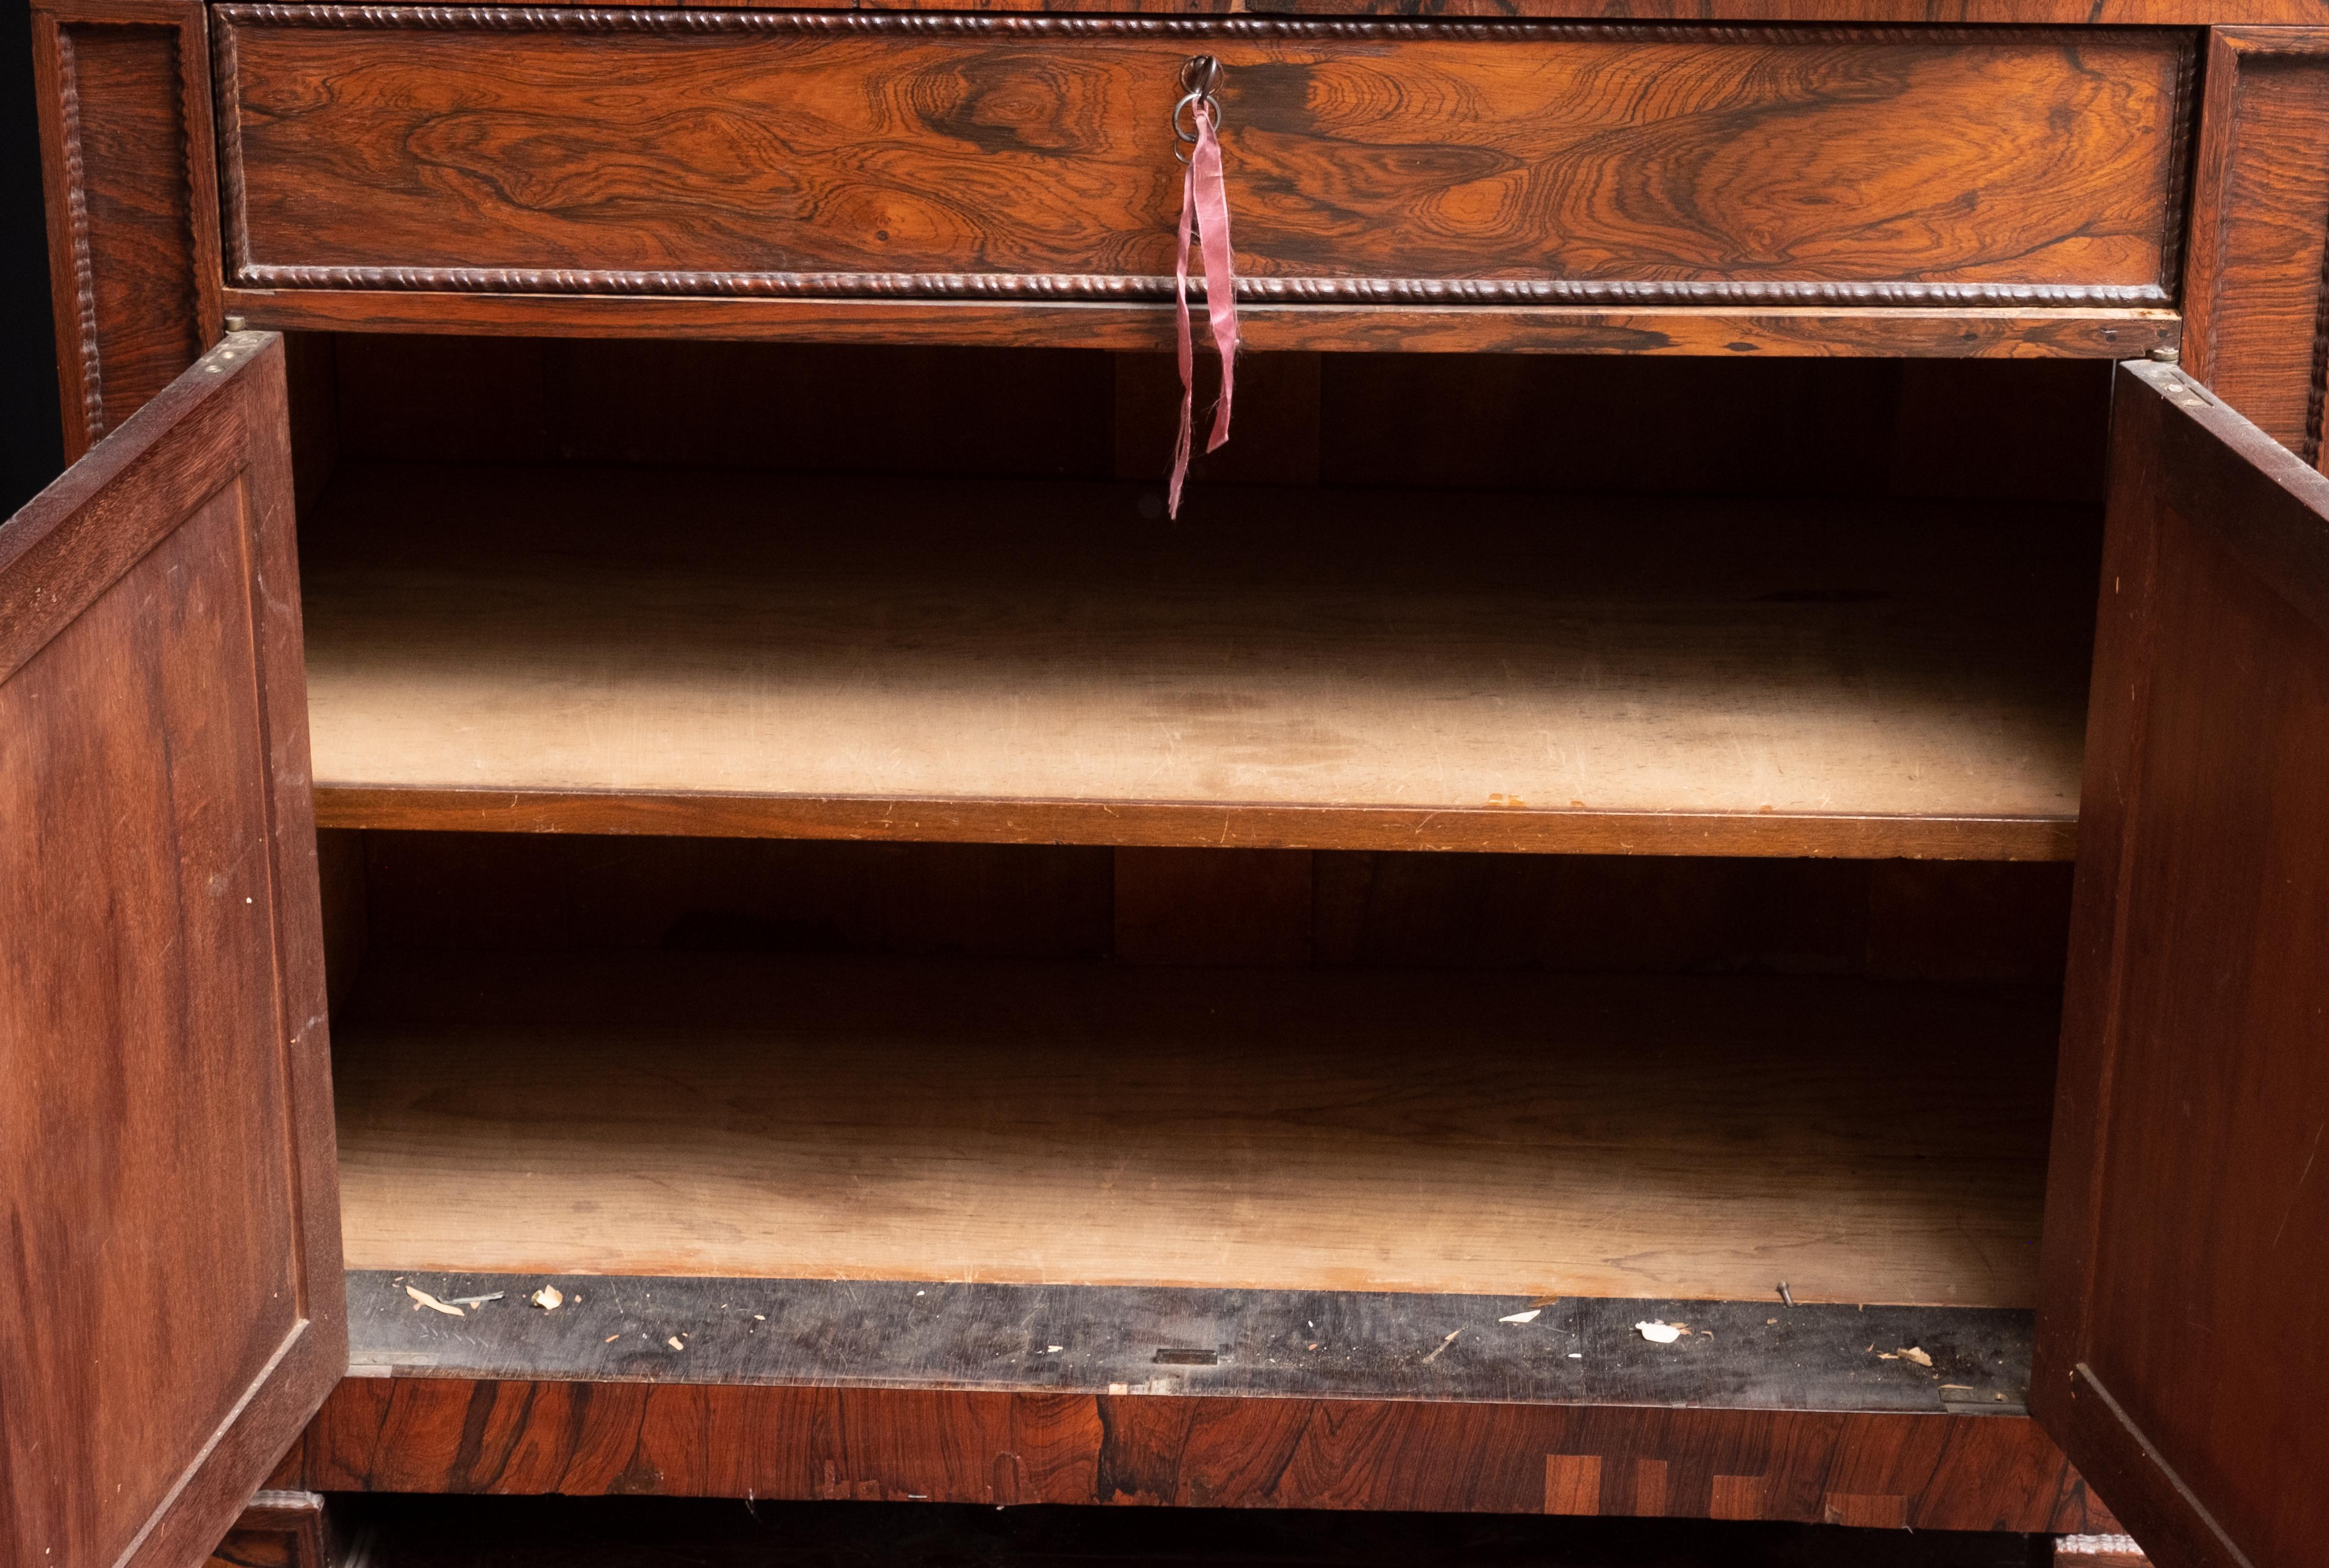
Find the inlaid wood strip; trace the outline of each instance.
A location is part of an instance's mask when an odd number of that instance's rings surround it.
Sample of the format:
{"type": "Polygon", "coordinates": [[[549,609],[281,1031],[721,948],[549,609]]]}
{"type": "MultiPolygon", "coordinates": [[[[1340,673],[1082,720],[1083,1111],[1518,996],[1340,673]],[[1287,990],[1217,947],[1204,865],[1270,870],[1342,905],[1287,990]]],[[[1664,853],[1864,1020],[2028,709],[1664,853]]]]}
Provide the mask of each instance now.
{"type": "Polygon", "coordinates": [[[81,139],[80,102],[72,35],[69,28],[54,25],[53,39],[57,87],[55,100],[61,135],[58,143],[63,174],[64,249],[72,285],[69,295],[77,344],[69,374],[77,377],[78,400],[68,395],[68,407],[77,404],[82,426],[74,441],[76,449],[84,449],[102,437],[106,430],[97,304],[81,139]]]}

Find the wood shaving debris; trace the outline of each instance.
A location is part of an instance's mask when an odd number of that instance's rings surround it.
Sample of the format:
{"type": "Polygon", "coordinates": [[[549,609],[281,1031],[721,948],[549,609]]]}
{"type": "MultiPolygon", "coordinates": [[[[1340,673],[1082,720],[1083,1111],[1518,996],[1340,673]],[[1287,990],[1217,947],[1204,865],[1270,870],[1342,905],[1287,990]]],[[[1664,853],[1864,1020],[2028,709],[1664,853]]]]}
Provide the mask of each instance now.
{"type": "Polygon", "coordinates": [[[1945,1390],[1966,1391],[1972,1391],[1972,1385],[1945,1384],[1938,1386],[1945,1390]]]}
{"type": "Polygon", "coordinates": [[[602,1342],[602,1344],[610,1344],[619,1337],[619,1334],[608,1336],[602,1342]]]}
{"type": "Polygon", "coordinates": [[[1459,1328],[1446,1336],[1438,1346],[1422,1358],[1423,1364],[1428,1365],[1438,1358],[1454,1341],[1463,1331],[1459,1328]]]}
{"type": "Polygon", "coordinates": [[[460,1307],[452,1305],[419,1288],[408,1285],[404,1289],[415,1303],[415,1309],[425,1308],[448,1316],[466,1317],[467,1313],[460,1307]]]}
{"type": "Polygon", "coordinates": [[[1063,1346],[1056,1344],[1047,1346],[1046,1354],[1059,1354],[1063,1350],[1063,1346]]]}
{"type": "Polygon", "coordinates": [[[1540,1315],[1542,1308],[1532,1308],[1514,1313],[1500,1318],[1497,1321],[1506,1324],[1527,1324],[1535,1320],[1540,1315]]]}
{"type": "Polygon", "coordinates": [[[1683,1326],[1669,1325],[1660,1321],[1641,1321],[1635,1325],[1636,1331],[1647,1341],[1659,1344],[1674,1344],[1688,1330],[1683,1326]]]}
{"type": "Polygon", "coordinates": [[[675,1351],[684,1350],[685,1346],[677,1336],[673,1336],[668,1337],[665,1343],[675,1351]]]}
{"type": "Polygon", "coordinates": [[[546,1311],[554,1311],[563,1304],[564,1297],[554,1286],[545,1286],[533,1292],[530,1299],[533,1305],[546,1311]]]}
{"type": "Polygon", "coordinates": [[[1879,1359],[1894,1360],[1900,1359],[1897,1355],[1891,1353],[1879,1353],[1879,1359]]]}
{"type": "Polygon", "coordinates": [[[1930,1355],[1920,1347],[1899,1347],[1897,1354],[1899,1357],[1929,1368],[1933,1365],[1930,1355]]]}

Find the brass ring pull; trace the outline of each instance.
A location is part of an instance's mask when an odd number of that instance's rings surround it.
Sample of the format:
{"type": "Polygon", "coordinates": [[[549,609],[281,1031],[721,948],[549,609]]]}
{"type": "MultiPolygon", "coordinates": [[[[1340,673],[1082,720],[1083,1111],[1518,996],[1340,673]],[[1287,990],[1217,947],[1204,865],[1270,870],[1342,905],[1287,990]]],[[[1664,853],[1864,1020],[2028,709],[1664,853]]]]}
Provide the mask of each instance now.
{"type": "MultiPolygon", "coordinates": [[[[1193,109],[1200,101],[1204,103],[1217,129],[1222,121],[1222,109],[1217,92],[1222,69],[1217,58],[1208,55],[1196,55],[1185,62],[1180,77],[1184,95],[1175,103],[1170,117],[1177,143],[1193,146],[1200,139],[1195,126],[1193,109]],[[1183,114],[1190,117],[1190,128],[1183,129],[1183,114]]],[[[1174,157],[1185,165],[1189,158],[1175,146],[1174,157]]]]}

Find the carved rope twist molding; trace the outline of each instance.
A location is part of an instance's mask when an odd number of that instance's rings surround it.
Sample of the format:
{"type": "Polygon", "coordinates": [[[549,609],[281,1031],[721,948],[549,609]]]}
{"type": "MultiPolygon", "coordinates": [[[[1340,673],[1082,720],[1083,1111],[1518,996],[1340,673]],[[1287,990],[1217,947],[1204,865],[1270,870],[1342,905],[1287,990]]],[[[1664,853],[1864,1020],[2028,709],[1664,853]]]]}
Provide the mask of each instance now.
{"type": "Polygon", "coordinates": [[[2136,29],[1854,26],[1823,24],[1755,26],[1652,23],[1636,24],[1249,16],[1061,15],[904,11],[800,11],[549,6],[306,5],[235,0],[213,7],[220,20],[233,24],[343,28],[697,33],[803,32],[923,34],[1022,35],[1054,38],[1115,36],[1383,40],[1422,38],[1519,41],[1840,43],[1911,43],[1942,45],[1987,39],[2053,48],[2136,29]]]}
{"type": "MultiPolygon", "coordinates": [[[[1127,301],[1171,298],[1174,281],[1169,277],[1124,274],[771,273],[357,267],[238,264],[235,282],[251,288],[471,293],[774,298],[1054,298],[1127,301]]],[[[1327,278],[1248,278],[1239,279],[1238,298],[1257,302],[1504,305],[1608,305],[2115,307],[2164,307],[2171,297],[2158,286],[1776,281],[1772,282],[1327,278]]],[[[1202,297],[1202,280],[1191,279],[1192,293],[1202,297]]]]}
{"type": "Polygon", "coordinates": [[[2165,220],[2161,246],[2160,277],[2180,279],[2185,233],[2183,222],[2193,176],[2192,146],[2197,132],[2200,52],[2196,36],[2179,35],[2169,114],[2168,173],[2164,203],[2165,220]]]}
{"type": "Polygon", "coordinates": [[[78,86],[78,67],[71,31],[60,24],[55,34],[59,84],[59,105],[68,248],[71,264],[78,341],[76,345],[86,441],[93,445],[105,432],[101,361],[85,169],[81,146],[81,109],[78,86]]]}

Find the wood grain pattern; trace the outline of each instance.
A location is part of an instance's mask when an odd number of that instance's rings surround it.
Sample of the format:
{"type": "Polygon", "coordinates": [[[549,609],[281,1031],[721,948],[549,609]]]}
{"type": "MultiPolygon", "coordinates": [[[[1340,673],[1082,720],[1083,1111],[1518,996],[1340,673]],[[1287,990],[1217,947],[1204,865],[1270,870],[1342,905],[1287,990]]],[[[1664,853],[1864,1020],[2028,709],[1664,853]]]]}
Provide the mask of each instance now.
{"type": "Polygon", "coordinates": [[[1143,523],[1132,487],[860,482],[608,470],[461,469],[344,464],[308,553],[308,693],[327,825],[497,827],[591,811],[639,828],[702,813],[694,832],[1384,848],[1421,847],[2049,856],[2067,854],[2080,744],[2092,545],[2085,510],[1985,505],[1704,502],[1257,489],[1212,492],[1164,535],[1143,523]]]}
{"type": "Polygon", "coordinates": [[[220,332],[222,271],[212,146],[207,33],[199,0],[45,0],[34,9],[35,61],[67,458],[76,458],[169,383],[220,332]]]}
{"type": "MultiPolygon", "coordinates": [[[[1617,354],[1811,356],[2055,357],[2125,358],[2178,345],[2182,316],[2169,309],[1842,308],[1730,310],[1694,307],[1614,310],[1536,307],[1277,306],[1259,302],[1240,306],[1243,339],[1259,351],[1617,354]]],[[[927,300],[713,299],[479,295],[420,291],[285,290],[233,287],[225,291],[225,309],[252,326],[292,331],[447,332],[490,335],[764,339],[816,343],[985,344],[1170,352],[1174,339],[1169,305],[927,300]]]]}
{"type": "Polygon", "coordinates": [[[2257,1299],[2303,1299],[2329,1284],[2329,1169],[2319,1158],[2329,1125],[2329,817],[2318,779],[2329,763],[2329,482],[2185,378],[2159,366],[2122,370],[2086,798],[2093,837],[2080,864],[2050,1195],[2036,1409],[2162,1565],[2250,1563],[2295,1568],[2329,1537],[2329,1499],[2306,1480],[2329,1460],[2329,1347],[2298,1325],[2255,1309],[2257,1299]]]}
{"type": "Polygon", "coordinates": [[[1797,1299],[2024,1306],[2031,1296],[2054,1011],[2051,993],[1887,987],[1836,978],[1717,979],[1186,969],[598,950],[585,955],[373,955],[354,1008],[338,1022],[341,1163],[346,1255],[354,1267],[1765,1299],[1787,1277],[1797,1299]],[[1941,1098],[1897,1070],[1900,1061],[1951,1062],[1941,1098]]]}
{"type": "Polygon", "coordinates": [[[1202,22],[924,14],[346,7],[231,4],[217,6],[232,279],[244,286],[551,293],[1150,298],[1167,295],[1177,168],[1162,137],[1182,61],[1200,47],[1224,60],[1240,290],[1260,299],[1502,304],[2166,306],[2175,269],[2189,39],[2161,32],[1872,33],[1240,19],[1202,22]]]}
{"type": "Polygon", "coordinates": [[[424,1377],[346,1379],[311,1428],[315,1484],[333,1490],[894,1499],[997,1504],[1053,1502],[1539,1513],[1547,1508],[1546,1459],[1559,1454],[1602,1459],[1601,1507],[1608,1513],[1711,1516],[1717,1493],[1747,1494],[1761,1518],[1825,1522],[1830,1490],[1898,1498],[1901,1523],[1916,1529],[2082,1530],[2101,1512],[2044,1433],[2023,1418],[1334,1400],[504,1382],[424,1377]]]}
{"type": "Polygon", "coordinates": [[[346,1365],[330,1102],[279,339],[231,337],[0,530],[0,1555],[11,1563],[91,1563],[162,1568],[199,1561],[346,1365]]]}
{"type": "Polygon", "coordinates": [[[2193,201],[2192,252],[2184,295],[2190,326],[2184,347],[2185,367],[2267,432],[2318,466],[2323,460],[2324,389],[2329,368],[2329,172],[2317,155],[2329,137],[2329,28],[2224,29],[2211,33],[2193,201]]]}

